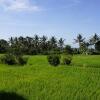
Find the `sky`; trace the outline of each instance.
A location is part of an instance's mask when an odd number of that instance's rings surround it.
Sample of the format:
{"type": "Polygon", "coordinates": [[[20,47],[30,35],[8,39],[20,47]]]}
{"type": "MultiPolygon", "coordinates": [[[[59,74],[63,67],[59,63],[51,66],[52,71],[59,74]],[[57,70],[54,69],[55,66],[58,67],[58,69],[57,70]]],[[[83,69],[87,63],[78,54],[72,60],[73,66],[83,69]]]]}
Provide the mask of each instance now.
{"type": "Polygon", "coordinates": [[[100,0],[0,0],[0,38],[5,39],[7,39],[12,36],[14,37],[17,36],[33,36],[36,34],[38,34],[40,36],[45,35],[49,37],[52,36],[54,36],[58,38],[62,37],[62,38],[66,39],[67,44],[73,44],[74,42],[74,40],[78,34],[82,34],[85,37],[90,37],[95,33],[100,34],[100,0]]]}

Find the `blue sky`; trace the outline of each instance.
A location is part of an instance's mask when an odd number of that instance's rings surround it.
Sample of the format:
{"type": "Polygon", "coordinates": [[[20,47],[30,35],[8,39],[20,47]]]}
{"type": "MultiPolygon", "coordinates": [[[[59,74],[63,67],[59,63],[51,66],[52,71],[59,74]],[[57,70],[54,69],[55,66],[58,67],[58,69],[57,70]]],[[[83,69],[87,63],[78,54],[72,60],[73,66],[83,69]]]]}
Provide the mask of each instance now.
{"type": "Polygon", "coordinates": [[[55,36],[58,38],[62,37],[67,40],[65,41],[69,44],[73,44],[73,40],[77,35],[78,33],[82,33],[83,36],[91,37],[94,33],[100,33],[100,0],[0,0],[0,38],[4,38],[7,39],[11,36],[22,36],[20,35],[27,36],[34,36],[34,34],[44,35],[51,36],[55,36]]]}

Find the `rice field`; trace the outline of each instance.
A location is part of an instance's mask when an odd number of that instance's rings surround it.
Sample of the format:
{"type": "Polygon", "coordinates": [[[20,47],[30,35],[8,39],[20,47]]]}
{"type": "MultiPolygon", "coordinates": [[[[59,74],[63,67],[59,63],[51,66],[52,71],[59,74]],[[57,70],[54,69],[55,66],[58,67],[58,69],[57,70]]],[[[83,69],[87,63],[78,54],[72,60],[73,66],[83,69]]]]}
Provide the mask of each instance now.
{"type": "Polygon", "coordinates": [[[72,65],[69,66],[61,65],[58,67],[53,67],[49,65],[47,61],[46,56],[30,56],[29,59],[28,64],[22,67],[23,66],[10,66],[2,64],[0,64],[0,90],[1,92],[4,91],[8,93],[14,92],[15,93],[22,96],[23,97],[27,100],[100,100],[100,56],[82,56],[78,55],[73,57],[72,65]]]}

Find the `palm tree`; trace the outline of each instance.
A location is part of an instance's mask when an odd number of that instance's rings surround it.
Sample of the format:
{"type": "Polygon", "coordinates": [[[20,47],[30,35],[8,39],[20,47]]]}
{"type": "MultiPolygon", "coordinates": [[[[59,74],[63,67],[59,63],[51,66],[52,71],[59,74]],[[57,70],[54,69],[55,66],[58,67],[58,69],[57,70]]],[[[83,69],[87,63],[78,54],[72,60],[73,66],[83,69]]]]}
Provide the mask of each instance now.
{"type": "Polygon", "coordinates": [[[41,42],[45,43],[47,41],[47,37],[43,35],[41,38],[41,42]]]}
{"type": "Polygon", "coordinates": [[[40,47],[39,49],[40,43],[40,39],[38,35],[35,35],[34,38],[33,42],[34,40],[34,50],[36,53],[40,53],[40,47]]]}
{"type": "Polygon", "coordinates": [[[40,47],[42,51],[42,52],[47,50],[47,37],[43,35],[40,39],[41,39],[40,42],[40,47]]]}
{"type": "Polygon", "coordinates": [[[10,39],[9,37],[9,43],[11,47],[14,43],[14,40],[12,36],[10,39]]]}
{"type": "Polygon", "coordinates": [[[81,44],[80,52],[83,54],[89,55],[88,54],[89,48],[88,48],[90,44],[87,42],[83,41],[81,44]]]}
{"type": "Polygon", "coordinates": [[[55,49],[57,46],[57,40],[53,35],[50,40],[51,45],[52,49],[55,49]]]}
{"type": "Polygon", "coordinates": [[[39,36],[37,35],[35,35],[34,38],[35,41],[38,41],[39,40],[39,36]]]}
{"type": "Polygon", "coordinates": [[[100,37],[95,33],[94,35],[89,41],[90,44],[93,45],[100,40],[100,37]]]}
{"type": "Polygon", "coordinates": [[[79,48],[81,48],[81,43],[83,43],[85,39],[86,38],[83,38],[81,34],[78,34],[77,38],[73,40],[75,40],[76,41],[74,42],[79,44],[79,48]]]}
{"type": "Polygon", "coordinates": [[[39,36],[37,35],[34,36],[35,46],[37,47],[39,44],[39,36]]]}
{"type": "Polygon", "coordinates": [[[60,38],[58,42],[59,48],[60,46],[60,51],[62,51],[64,46],[64,39],[62,38],[60,38]]]}

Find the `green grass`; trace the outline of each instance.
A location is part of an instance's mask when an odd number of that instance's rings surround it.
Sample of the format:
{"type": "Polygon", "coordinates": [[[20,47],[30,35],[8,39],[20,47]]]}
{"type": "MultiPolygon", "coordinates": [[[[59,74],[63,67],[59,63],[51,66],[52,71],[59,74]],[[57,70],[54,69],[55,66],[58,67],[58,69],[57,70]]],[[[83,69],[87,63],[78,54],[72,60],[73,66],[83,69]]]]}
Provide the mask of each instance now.
{"type": "Polygon", "coordinates": [[[75,65],[79,66],[83,67],[81,66],[90,67],[98,67],[96,68],[100,67],[100,56],[98,55],[94,55],[90,56],[92,55],[88,56],[90,55],[86,56],[78,55],[80,56],[74,56],[73,63],[75,65]]]}
{"type": "Polygon", "coordinates": [[[4,65],[0,64],[0,91],[13,92],[15,92],[23,96],[28,100],[100,100],[100,68],[99,70],[100,64],[100,56],[74,56],[72,64],[72,66],[64,66],[60,65],[59,67],[53,67],[49,65],[47,61],[46,56],[33,56],[29,58],[28,64],[22,67],[20,66],[12,66],[4,65]]]}

